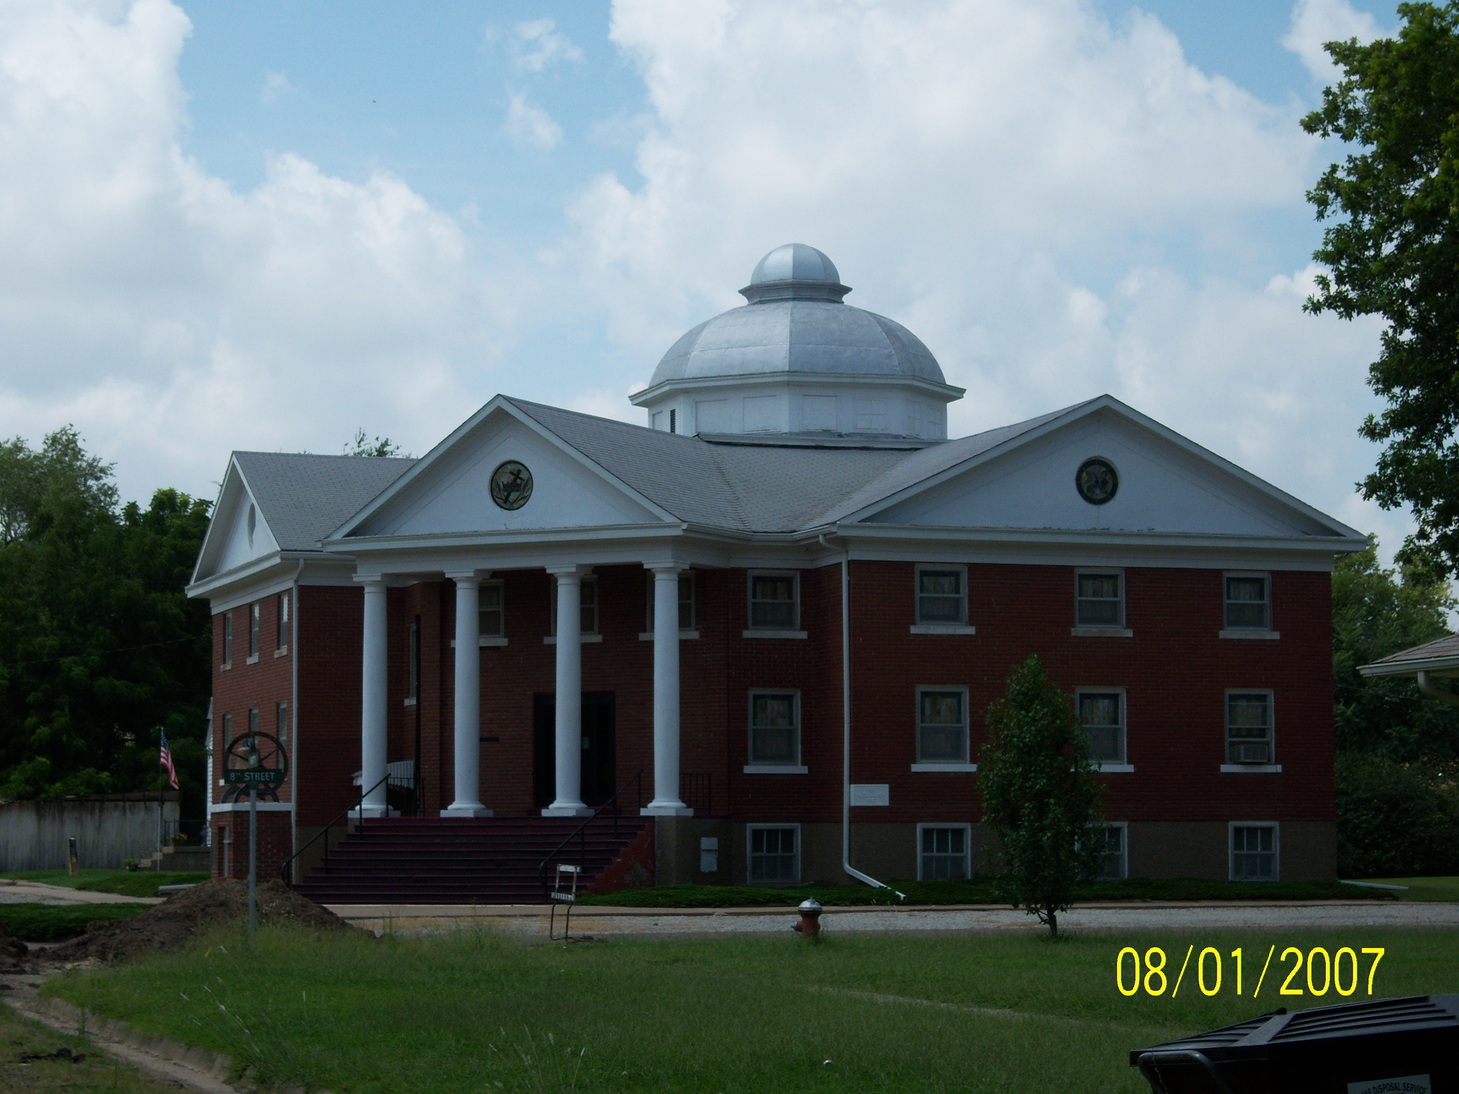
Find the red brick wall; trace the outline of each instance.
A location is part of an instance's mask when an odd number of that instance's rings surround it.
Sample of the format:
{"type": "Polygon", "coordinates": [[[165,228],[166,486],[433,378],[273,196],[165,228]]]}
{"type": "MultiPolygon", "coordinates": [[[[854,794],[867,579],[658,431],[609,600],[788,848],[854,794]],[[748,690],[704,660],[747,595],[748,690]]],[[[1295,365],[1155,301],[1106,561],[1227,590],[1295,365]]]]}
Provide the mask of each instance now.
{"type": "MultiPolygon", "coordinates": [[[[249,709],[258,709],[260,732],[278,735],[277,704],[284,701],[292,706],[292,647],[283,652],[277,647],[278,623],[278,596],[270,595],[258,599],[261,614],[259,651],[256,662],[249,664],[249,603],[232,609],[233,623],[232,662],[228,668],[223,667],[223,612],[213,616],[213,740],[215,775],[211,801],[219,802],[226,787],[219,787],[229,738],[225,734],[225,724],[231,715],[231,737],[236,738],[249,730],[249,709]]],[[[292,778],[280,792],[280,800],[292,800],[292,778]]],[[[293,740],[285,741],[288,752],[293,753],[293,740]]]]}

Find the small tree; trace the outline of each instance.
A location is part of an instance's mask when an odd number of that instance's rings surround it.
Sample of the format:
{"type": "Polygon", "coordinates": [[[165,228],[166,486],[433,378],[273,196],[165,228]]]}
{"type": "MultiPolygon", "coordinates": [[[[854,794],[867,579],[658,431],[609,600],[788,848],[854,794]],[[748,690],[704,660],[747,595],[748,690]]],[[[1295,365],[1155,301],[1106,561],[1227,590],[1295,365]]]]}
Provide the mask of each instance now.
{"type": "Polygon", "coordinates": [[[1075,885],[1098,868],[1103,843],[1089,837],[1091,828],[1101,820],[1100,789],[1091,776],[1096,764],[1089,758],[1086,737],[1069,697],[1049,678],[1037,656],[1031,656],[1009,677],[1005,697],[989,706],[987,739],[979,758],[979,784],[985,820],[1000,840],[1003,866],[1000,888],[1006,900],[1048,925],[1051,937],[1057,938],[1057,914],[1071,906],[1075,885]]]}

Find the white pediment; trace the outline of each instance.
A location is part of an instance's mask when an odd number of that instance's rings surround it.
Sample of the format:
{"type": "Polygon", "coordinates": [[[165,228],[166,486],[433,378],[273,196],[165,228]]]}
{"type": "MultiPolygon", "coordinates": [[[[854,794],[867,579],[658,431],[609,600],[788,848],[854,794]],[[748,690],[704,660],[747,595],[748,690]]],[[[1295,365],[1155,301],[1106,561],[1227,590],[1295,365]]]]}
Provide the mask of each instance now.
{"type": "Polygon", "coordinates": [[[236,463],[231,461],[201,550],[193,581],[197,582],[229,571],[275,554],[279,551],[279,544],[251,493],[236,463]]]}
{"type": "Polygon", "coordinates": [[[861,523],[906,526],[1019,529],[1079,533],[1116,532],[1257,537],[1353,536],[1357,533],[1175,434],[1117,404],[1107,405],[967,464],[858,515],[861,523]],[[1113,498],[1101,505],[1084,500],[1076,487],[1076,473],[1086,460],[1097,457],[1108,461],[1118,472],[1118,488],[1113,498]]]}
{"type": "Polygon", "coordinates": [[[496,399],[428,455],[337,534],[337,538],[433,536],[466,533],[529,531],[661,523],[665,515],[588,459],[496,399]],[[509,461],[518,461],[531,472],[532,488],[529,500],[517,510],[503,509],[492,500],[491,480],[495,470],[509,461]]]}

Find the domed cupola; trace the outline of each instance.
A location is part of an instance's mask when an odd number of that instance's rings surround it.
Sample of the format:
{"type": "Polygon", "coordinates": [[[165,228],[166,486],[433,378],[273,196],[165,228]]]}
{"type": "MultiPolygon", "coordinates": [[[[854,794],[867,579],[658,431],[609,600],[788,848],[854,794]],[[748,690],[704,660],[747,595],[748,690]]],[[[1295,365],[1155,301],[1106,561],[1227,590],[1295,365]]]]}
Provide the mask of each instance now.
{"type": "Polygon", "coordinates": [[[756,265],[749,285],[740,290],[749,303],[704,322],[681,337],[662,358],[648,387],[630,399],[647,410],[652,427],[681,433],[778,435],[818,439],[912,439],[929,441],[946,439],[946,405],[964,392],[946,383],[935,357],[913,333],[888,318],[841,303],[850,288],[842,283],[835,265],[823,252],[803,244],[789,244],[771,251],[756,265]]]}

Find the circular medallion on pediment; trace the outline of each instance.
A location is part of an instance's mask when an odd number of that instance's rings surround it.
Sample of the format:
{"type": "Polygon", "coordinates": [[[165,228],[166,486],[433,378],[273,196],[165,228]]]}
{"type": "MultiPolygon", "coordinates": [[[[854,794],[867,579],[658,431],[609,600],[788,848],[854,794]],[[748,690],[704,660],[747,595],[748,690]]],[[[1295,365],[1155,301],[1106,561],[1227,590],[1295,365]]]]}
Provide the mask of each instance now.
{"type": "Polygon", "coordinates": [[[508,511],[520,509],[530,500],[533,490],[533,479],[531,471],[520,461],[509,460],[502,463],[493,471],[490,482],[490,488],[492,499],[497,506],[508,511]]]}
{"type": "Polygon", "coordinates": [[[1076,472],[1075,484],[1079,494],[1086,502],[1096,505],[1102,505],[1113,499],[1117,492],[1119,483],[1116,470],[1108,460],[1094,456],[1084,461],[1076,472]]]}

